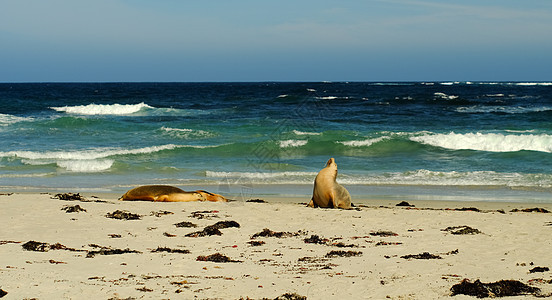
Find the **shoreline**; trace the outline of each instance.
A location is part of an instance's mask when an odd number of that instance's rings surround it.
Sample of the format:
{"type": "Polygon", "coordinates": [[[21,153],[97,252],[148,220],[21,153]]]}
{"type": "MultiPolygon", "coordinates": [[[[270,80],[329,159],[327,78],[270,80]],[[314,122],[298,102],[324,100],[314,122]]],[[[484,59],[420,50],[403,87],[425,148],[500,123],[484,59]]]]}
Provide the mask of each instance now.
{"type": "MultiPolygon", "coordinates": [[[[312,299],[451,299],[451,287],[466,280],[488,283],[503,280],[515,280],[541,290],[539,295],[552,295],[552,271],[529,272],[535,268],[552,268],[551,246],[552,213],[511,211],[537,207],[552,210],[550,204],[519,203],[426,201],[403,199],[416,207],[398,207],[396,201],[369,199],[370,205],[358,205],[354,210],[314,209],[300,205],[302,198],[292,202],[279,202],[277,198],[266,198],[267,204],[240,201],[221,203],[204,202],[168,203],[137,201],[118,201],[116,194],[82,194],[88,201],[69,201],[52,198],[53,194],[19,193],[0,195],[0,218],[6,221],[0,229],[0,289],[8,293],[6,299],[38,298],[47,299],[70,299],[76,296],[92,296],[105,299],[152,298],[177,299],[197,297],[211,299],[273,299],[287,293],[293,293],[312,299]],[[140,219],[114,219],[116,211],[128,212],[140,219]],[[457,235],[451,230],[466,226],[470,233],[457,235]],[[35,250],[24,250],[30,241],[35,241],[35,250]],[[482,211],[456,210],[464,207],[476,207],[482,211]],[[206,230],[217,224],[218,230],[206,230]]],[[[452,299],[474,299],[469,296],[459,295],[452,299]]],[[[525,299],[525,295],[507,299],[525,299]]]]}

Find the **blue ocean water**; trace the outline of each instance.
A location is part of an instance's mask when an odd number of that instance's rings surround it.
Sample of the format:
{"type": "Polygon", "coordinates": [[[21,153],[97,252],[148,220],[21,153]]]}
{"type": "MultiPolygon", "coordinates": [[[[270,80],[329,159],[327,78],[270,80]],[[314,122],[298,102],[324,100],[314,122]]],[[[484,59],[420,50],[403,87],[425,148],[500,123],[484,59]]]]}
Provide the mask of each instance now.
{"type": "Polygon", "coordinates": [[[53,190],[122,192],[130,187],[145,184],[169,184],[192,189],[210,187],[213,192],[241,195],[309,195],[314,178],[330,157],[335,157],[339,170],[338,181],[349,189],[353,197],[393,197],[407,194],[426,199],[444,199],[513,201],[520,200],[552,202],[552,82],[422,82],[372,83],[321,82],[313,83],[0,83],[0,190],[53,190]]]}

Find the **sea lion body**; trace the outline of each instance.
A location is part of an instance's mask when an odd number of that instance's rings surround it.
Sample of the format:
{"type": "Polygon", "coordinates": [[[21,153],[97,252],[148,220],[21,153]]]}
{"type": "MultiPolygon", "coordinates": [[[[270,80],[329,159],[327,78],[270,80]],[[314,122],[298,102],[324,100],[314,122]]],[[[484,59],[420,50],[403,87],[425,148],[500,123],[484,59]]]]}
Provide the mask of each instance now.
{"type": "Polygon", "coordinates": [[[165,185],[148,185],[137,187],[126,192],[119,200],[139,200],[161,202],[181,202],[202,201],[225,202],[228,200],[222,196],[204,191],[187,192],[179,188],[165,185]]]}
{"type": "Polygon", "coordinates": [[[336,182],[337,172],[337,165],[335,162],[334,158],[330,158],[327,163],[325,168],[320,171],[316,177],[314,183],[313,196],[308,206],[311,207],[334,208],[351,209],[352,205],[350,195],[346,188],[336,182]]]}

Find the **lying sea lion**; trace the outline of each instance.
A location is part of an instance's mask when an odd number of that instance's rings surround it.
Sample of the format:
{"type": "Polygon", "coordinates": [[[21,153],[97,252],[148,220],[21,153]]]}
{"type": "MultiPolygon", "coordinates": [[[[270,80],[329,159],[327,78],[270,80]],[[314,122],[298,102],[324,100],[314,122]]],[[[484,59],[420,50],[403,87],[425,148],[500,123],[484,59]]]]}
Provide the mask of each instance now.
{"type": "Polygon", "coordinates": [[[310,207],[334,208],[351,209],[352,205],[350,195],[346,188],[336,182],[337,172],[337,165],[335,162],[334,158],[330,158],[327,163],[325,168],[322,169],[318,174],[315,179],[312,199],[308,205],[310,207]]]}
{"type": "Polygon", "coordinates": [[[137,187],[126,192],[119,200],[140,200],[162,202],[179,202],[202,201],[227,202],[228,200],[224,197],[220,195],[211,193],[204,191],[187,192],[179,188],[165,185],[148,185],[137,187]]]}

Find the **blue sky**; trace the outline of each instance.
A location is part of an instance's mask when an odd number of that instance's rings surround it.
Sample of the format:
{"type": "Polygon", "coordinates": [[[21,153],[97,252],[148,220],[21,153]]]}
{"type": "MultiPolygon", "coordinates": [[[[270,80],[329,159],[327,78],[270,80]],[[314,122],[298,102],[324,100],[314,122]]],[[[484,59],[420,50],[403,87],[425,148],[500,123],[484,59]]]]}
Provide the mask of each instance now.
{"type": "Polygon", "coordinates": [[[157,81],[489,81],[552,81],[552,0],[515,1],[507,0],[450,1],[446,0],[355,0],[287,0],[271,1],[257,0],[235,1],[208,0],[204,1],[170,0],[0,0],[0,82],[157,81]]]}

